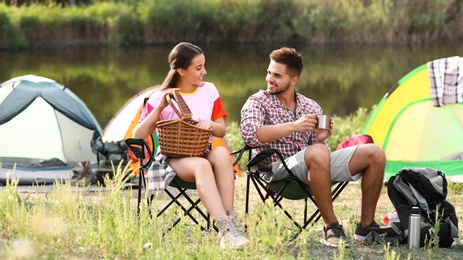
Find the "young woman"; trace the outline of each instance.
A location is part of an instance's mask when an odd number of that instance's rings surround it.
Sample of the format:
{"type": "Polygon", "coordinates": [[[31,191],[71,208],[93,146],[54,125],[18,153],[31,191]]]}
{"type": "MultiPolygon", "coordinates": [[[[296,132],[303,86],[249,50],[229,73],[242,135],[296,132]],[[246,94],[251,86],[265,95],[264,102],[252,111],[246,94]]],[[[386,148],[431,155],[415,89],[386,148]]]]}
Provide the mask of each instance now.
{"type": "MultiPolygon", "coordinates": [[[[169,55],[168,59],[170,70],[161,86],[159,91],[152,95],[145,106],[139,122],[135,128],[133,134],[135,138],[146,138],[155,130],[157,121],[174,119],[178,117],[166,100],[166,95],[170,95],[177,88],[191,111],[194,120],[198,122],[199,127],[212,130],[212,136],[223,137],[226,131],[225,118],[227,114],[223,106],[218,92],[213,83],[203,82],[203,78],[206,74],[204,53],[199,47],[190,43],[182,42],[175,46],[169,55]]],[[[250,242],[240,231],[241,225],[237,218],[237,213],[233,210],[234,204],[234,170],[227,150],[223,147],[219,147],[207,151],[203,157],[170,158],[158,153],[156,160],[166,168],[170,167],[178,177],[185,181],[196,183],[198,194],[204,206],[213,217],[216,225],[219,230],[220,244],[222,249],[235,248],[240,249],[245,247],[250,242]]],[[[169,183],[165,183],[166,188],[169,183]]]]}

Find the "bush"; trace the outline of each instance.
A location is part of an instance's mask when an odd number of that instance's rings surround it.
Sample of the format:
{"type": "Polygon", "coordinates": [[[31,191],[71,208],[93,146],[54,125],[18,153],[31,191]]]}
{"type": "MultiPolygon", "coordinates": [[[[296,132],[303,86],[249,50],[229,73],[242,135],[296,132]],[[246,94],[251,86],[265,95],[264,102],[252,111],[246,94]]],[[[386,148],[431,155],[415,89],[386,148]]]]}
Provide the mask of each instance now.
{"type": "Polygon", "coordinates": [[[333,152],[340,143],[353,135],[362,133],[365,126],[369,118],[374,107],[370,110],[365,108],[360,108],[353,114],[351,114],[343,118],[336,116],[333,117],[334,123],[335,123],[334,128],[332,135],[328,138],[327,142],[333,152]]]}
{"type": "Polygon", "coordinates": [[[0,49],[18,49],[27,46],[27,41],[23,33],[14,22],[11,15],[7,12],[9,11],[4,5],[0,4],[0,32],[2,32],[0,35],[0,49]]]}
{"type": "MultiPolygon", "coordinates": [[[[228,43],[239,42],[266,43],[379,43],[402,42],[428,42],[444,40],[457,40],[462,37],[463,30],[461,26],[461,1],[442,0],[438,1],[425,0],[421,1],[360,1],[314,0],[310,1],[298,0],[261,0],[257,1],[239,0],[229,0],[225,1],[209,0],[194,1],[186,0],[119,0],[115,1],[103,0],[90,0],[72,7],[67,4],[58,4],[53,1],[30,1],[31,5],[21,5],[17,7],[2,5],[4,9],[18,13],[21,23],[20,30],[32,41],[68,44],[77,41],[84,43],[102,42],[112,46],[121,46],[131,44],[155,44],[185,41],[209,43],[214,42],[228,43]]],[[[2,37],[2,46],[10,45],[6,39],[2,37]]]]}
{"type": "Polygon", "coordinates": [[[109,23],[111,30],[108,41],[108,45],[116,47],[119,46],[137,44],[143,44],[144,41],[143,36],[142,24],[133,8],[125,5],[120,5],[119,13],[112,19],[111,18],[109,23]]]}

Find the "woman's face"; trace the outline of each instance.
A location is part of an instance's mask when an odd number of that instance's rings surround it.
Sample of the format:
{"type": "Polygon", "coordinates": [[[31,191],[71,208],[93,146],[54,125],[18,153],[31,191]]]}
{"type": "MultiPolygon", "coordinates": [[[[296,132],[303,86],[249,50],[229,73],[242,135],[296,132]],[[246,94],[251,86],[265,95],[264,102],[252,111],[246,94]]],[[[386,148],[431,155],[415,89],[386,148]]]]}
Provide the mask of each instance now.
{"type": "Polygon", "coordinates": [[[203,76],[207,74],[207,72],[205,68],[205,58],[204,54],[197,54],[192,60],[190,65],[186,70],[181,68],[179,72],[182,77],[182,80],[187,83],[192,85],[199,86],[203,81],[203,76]]]}

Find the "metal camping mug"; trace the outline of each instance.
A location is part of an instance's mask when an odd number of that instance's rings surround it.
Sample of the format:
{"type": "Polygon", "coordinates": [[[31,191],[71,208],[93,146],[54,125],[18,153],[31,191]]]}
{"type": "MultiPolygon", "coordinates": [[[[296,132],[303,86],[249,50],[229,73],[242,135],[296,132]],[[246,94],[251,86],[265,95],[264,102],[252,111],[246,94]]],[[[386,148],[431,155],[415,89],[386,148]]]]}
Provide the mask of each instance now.
{"type": "Polygon", "coordinates": [[[316,128],[319,129],[330,129],[330,116],[328,115],[317,115],[317,121],[316,128]]]}

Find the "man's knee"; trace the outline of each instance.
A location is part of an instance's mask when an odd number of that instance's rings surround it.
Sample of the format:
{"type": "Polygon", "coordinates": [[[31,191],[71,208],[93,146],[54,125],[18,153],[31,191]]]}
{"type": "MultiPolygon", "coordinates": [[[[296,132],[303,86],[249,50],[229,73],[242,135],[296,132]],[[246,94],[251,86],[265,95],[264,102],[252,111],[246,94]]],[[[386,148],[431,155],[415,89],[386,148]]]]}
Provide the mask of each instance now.
{"type": "Polygon", "coordinates": [[[365,149],[361,149],[366,153],[362,155],[363,157],[363,161],[367,163],[366,167],[371,169],[371,175],[369,176],[374,176],[378,179],[377,180],[382,182],[382,181],[384,177],[384,172],[386,161],[386,157],[384,152],[380,147],[375,144],[366,144],[361,146],[365,149]]]}
{"type": "Polygon", "coordinates": [[[368,157],[371,158],[374,163],[379,166],[385,165],[386,159],[385,153],[384,152],[378,145],[374,144],[365,144],[366,147],[367,145],[368,151],[368,157]]]}
{"type": "Polygon", "coordinates": [[[329,151],[326,145],[322,144],[314,144],[307,148],[305,153],[304,155],[304,159],[307,165],[320,164],[324,164],[328,162],[329,162],[330,154],[329,156],[329,151]]]}
{"type": "Polygon", "coordinates": [[[380,147],[375,144],[361,144],[356,150],[349,164],[350,169],[352,173],[365,172],[366,169],[376,169],[379,171],[383,172],[384,170],[386,159],[385,155],[383,151],[380,147]]]}

